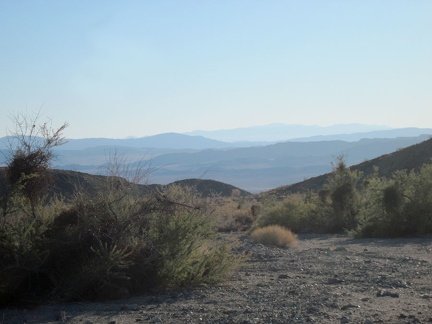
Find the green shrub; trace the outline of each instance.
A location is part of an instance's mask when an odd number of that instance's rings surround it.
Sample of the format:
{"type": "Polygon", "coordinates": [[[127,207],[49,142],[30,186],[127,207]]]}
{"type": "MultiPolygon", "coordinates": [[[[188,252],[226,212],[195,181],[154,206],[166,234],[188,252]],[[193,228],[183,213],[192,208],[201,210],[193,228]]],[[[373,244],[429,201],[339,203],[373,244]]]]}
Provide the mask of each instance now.
{"type": "Polygon", "coordinates": [[[423,235],[432,233],[432,165],[425,165],[418,172],[412,171],[411,172],[401,171],[395,172],[391,179],[379,178],[371,179],[368,186],[363,193],[363,202],[359,217],[359,226],[351,233],[358,237],[393,237],[423,235]]]}
{"type": "Polygon", "coordinates": [[[50,205],[43,205],[32,206],[26,198],[22,197],[14,197],[13,202],[13,208],[10,212],[6,214],[0,227],[0,303],[30,302],[41,295],[46,293],[51,289],[50,270],[46,264],[51,252],[47,234],[55,216],[64,206],[62,201],[58,199],[53,199],[50,205]]]}
{"type": "Polygon", "coordinates": [[[280,225],[291,229],[298,233],[340,233],[357,227],[358,217],[361,206],[361,195],[357,187],[361,176],[359,172],[353,171],[346,167],[343,157],[338,157],[337,162],[333,167],[333,173],[318,194],[313,193],[303,194],[293,194],[285,198],[282,203],[278,202],[262,210],[261,216],[255,224],[258,228],[269,225],[280,225]]]}
{"type": "Polygon", "coordinates": [[[187,285],[212,283],[223,279],[238,263],[229,246],[220,241],[216,244],[216,229],[212,221],[211,212],[199,197],[195,196],[190,191],[172,188],[165,192],[145,196],[137,195],[123,187],[92,198],[78,195],[74,203],[67,205],[61,201],[57,204],[39,204],[34,208],[28,204],[26,198],[8,217],[7,226],[0,227],[0,242],[2,253],[0,257],[0,304],[6,301],[13,302],[50,297],[62,300],[90,299],[94,300],[119,298],[131,293],[147,292],[157,288],[174,288],[187,285]]]}
{"type": "Polygon", "coordinates": [[[328,195],[321,195],[322,202],[330,204],[332,212],[326,216],[330,217],[329,221],[332,225],[331,232],[340,232],[353,229],[357,224],[357,214],[359,213],[360,205],[360,195],[357,188],[361,176],[360,172],[350,170],[346,165],[343,156],[338,156],[336,162],[333,166],[333,172],[323,189],[328,195]]]}
{"type": "Polygon", "coordinates": [[[295,233],[327,232],[332,226],[329,222],[329,208],[322,203],[316,195],[308,194],[309,195],[296,194],[287,196],[282,202],[276,202],[263,208],[260,216],[255,223],[255,227],[263,227],[271,225],[278,225],[292,229],[295,233]]]}
{"type": "Polygon", "coordinates": [[[297,236],[288,229],[278,225],[271,225],[266,227],[258,228],[251,232],[250,237],[255,241],[261,243],[265,245],[273,245],[279,247],[288,247],[286,246],[295,247],[297,244],[297,236]]]}
{"type": "Polygon", "coordinates": [[[172,287],[212,282],[225,275],[233,262],[233,259],[226,247],[216,246],[210,239],[214,234],[214,229],[210,217],[205,217],[198,211],[187,211],[183,210],[170,215],[164,214],[156,214],[153,218],[148,233],[148,237],[153,247],[157,252],[155,256],[155,264],[157,268],[157,280],[164,286],[172,287]]]}
{"type": "Polygon", "coordinates": [[[260,204],[253,199],[249,199],[241,197],[234,196],[227,198],[216,197],[210,201],[206,202],[211,206],[212,212],[212,217],[219,232],[247,231],[251,228],[258,217],[260,212],[260,204]]]}
{"type": "Polygon", "coordinates": [[[173,288],[193,284],[210,283],[220,280],[237,265],[237,260],[232,254],[228,245],[214,240],[216,231],[208,204],[191,190],[171,186],[163,192],[156,191],[145,195],[138,193],[127,179],[141,183],[149,171],[140,164],[132,171],[122,158],[114,155],[108,163],[106,182],[98,195],[90,197],[78,191],[75,200],[68,204],[44,193],[50,184],[49,167],[53,157],[52,148],[64,143],[62,132],[67,124],[54,131],[46,123],[36,127],[37,116],[32,120],[19,116],[15,118],[17,131],[10,145],[10,153],[5,171],[0,174],[0,184],[4,184],[0,191],[1,220],[0,225],[0,306],[10,303],[29,301],[36,302],[41,298],[51,298],[63,300],[117,298],[125,295],[165,287],[173,288]]]}

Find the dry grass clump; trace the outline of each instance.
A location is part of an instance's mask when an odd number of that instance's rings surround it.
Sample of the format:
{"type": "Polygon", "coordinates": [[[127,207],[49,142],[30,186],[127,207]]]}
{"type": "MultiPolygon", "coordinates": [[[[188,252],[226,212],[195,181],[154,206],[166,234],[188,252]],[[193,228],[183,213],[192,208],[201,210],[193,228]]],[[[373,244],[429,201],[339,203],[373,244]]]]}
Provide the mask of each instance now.
{"type": "Polygon", "coordinates": [[[258,217],[260,205],[255,199],[245,198],[228,197],[224,198],[221,197],[215,198],[208,204],[212,204],[213,211],[212,215],[219,232],[229,232],[246,231],[251,228],[258,217]]]}
{"type": "Polygon", "coordinates": [[[295,247],[297,244],[297,236],[290,230],[278,225],[271,225],[265,227],[259,228],[253,231],[250,235],[253,240],[257,242],[261,243],[265,245],[272,245],[280,247],[295,247]]]}

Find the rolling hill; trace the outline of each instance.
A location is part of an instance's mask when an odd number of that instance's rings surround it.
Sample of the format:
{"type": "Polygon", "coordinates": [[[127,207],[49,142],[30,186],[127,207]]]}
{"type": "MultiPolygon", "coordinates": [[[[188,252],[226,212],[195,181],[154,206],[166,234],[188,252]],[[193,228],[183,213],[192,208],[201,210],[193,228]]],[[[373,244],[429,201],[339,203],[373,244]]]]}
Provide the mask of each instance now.
{"type": "MultiPolygon", "coordinates": [[[[164,185],[184,179],[211,179],[224,183],[228,183],[254,193],[263,192],[281,186],[294,183],[329,172],[336,156],[344,155],[348,165],[354,165],[423,141],[429,138],[428,129],[407,128],[401,129],[373,130],[368,132],[333,135],[273,143],[254,142],[230,143],[198,136],[170,133],[140,138],[116,139],[87,139],[71,140],[66,144],[55,149],[54,153],[58,156],[53,162],[54,169],[69,170],[93,174],[103,174],[107,164],[114,156],[130,167],[141,161],[149,168],[148,183],[164,185]],[[409,137],[394,137],[402,134],[409,134],[409,137]],[[310,139],[323,139],[314,141],[310,139]]],[[[311,128],[324,133],[371,129],[363,125],[335,125],[324,130],[317,126],[311,128]]],[[[288,137],[287,125],[273,125],[274,129],[278,130],[283,136],[288,137]]],[[[0,152],[7,156],[7,138],[0,140],[0,152]]],[[[4,156],[0,154],[0,167],[4,156]]],[[[262,126],[263,132],[267,127],[262,126]]],[[[302,134],[298,130],[297,135],[302,134]]]]}
{"type": "MultiPolygon", "coordinates": [[[[378,167],[378,175],[382,176],[389,177],[397,170],[405,170],[409,171],[418,169],[425,164],[432,163],[432,138],[419,143],[378,157],[350,167],[351,169],[361,171],[366,176],[374,172],[374,168],[378,167]]],[[[265,196],[276,196],[280,197],[299,192],[318,191],[326,182],[331,173],[327,173],[322,175],[315,177],[293,184],[277,188],[264,193],[262,194],[265,196]]]]}
{"type": "MultiPolygon", "coordinates": [[[[108,177],[101,175],[94,175],[80,172],[65,170],[57,170],[53,169],[51,173],[54,179],[54,185],[51,190],[51,194],[61,194],[65,200],[73,199],[78,192],[91,196],[94,196],[108,189],[108,177]]],[[[142,194],[174,185],[182,187],[187,187],[191,188],[204,197],[216,195],[223,197],[230,197],[234,189],[240,190],[241,196],[248,196],[252,195],[251,193],[231,185],[214,180],[204,179],[185,179],[165,185],[148,184],[127,184],[133,186],[137,193],[142,194]]],[[[4,168],[0,168],[0,186],[2,189],[6,187],[5,182],[4,168]]],[[[119,181],[125,181],[121,179],[119,181]]]]}

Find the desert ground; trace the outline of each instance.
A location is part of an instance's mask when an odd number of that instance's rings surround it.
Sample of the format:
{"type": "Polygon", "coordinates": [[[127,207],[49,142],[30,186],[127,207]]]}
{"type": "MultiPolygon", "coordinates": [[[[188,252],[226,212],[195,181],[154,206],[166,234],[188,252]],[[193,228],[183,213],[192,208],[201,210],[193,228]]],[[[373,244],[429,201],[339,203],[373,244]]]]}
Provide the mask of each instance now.
{"type": "Polygon", "coordinates": [[[291,248],[271,247],[252,242],[244,233],[232,233],[223,237],[238,243],[233,252],[246,256],[246,260],[241,268],[230,276],[228,280],[214,287],[197,287],[100,303],[81,302],[77,303],[49,304],[30,309],[0,309],[0,323],[100,323],[109,324],[132,323],[333,323],[432,323],[432,238],[376,239],[355,239],[342,235],[299,235],[298,246],[291,248]]]}

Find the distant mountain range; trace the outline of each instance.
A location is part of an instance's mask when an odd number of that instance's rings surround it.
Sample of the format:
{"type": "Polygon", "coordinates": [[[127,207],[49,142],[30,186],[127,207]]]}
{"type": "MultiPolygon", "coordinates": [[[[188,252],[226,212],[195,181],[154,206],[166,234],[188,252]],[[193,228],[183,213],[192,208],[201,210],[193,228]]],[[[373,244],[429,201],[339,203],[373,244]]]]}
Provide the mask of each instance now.
{"type": "Polygon", "coordinates": [[[316,141],[328,141],[333,140],[354,141],[358,141],[364,139],[390,138],[407,137],[416,137],[422,135],[432,134],[432,128],[402,128],[400,129],[381,130],[362,133],[336,134],[334,135],[325,135],[315,136],[300,138],[292,139],[295,141],[303,142],[316,141]]]}
{"type": "Polygon", "coordinates": [[[232,144],[199,136],[193,136],[175,133],[166,133],[162,134],[139,138],[115,139],[99,138],[69,139],[67,143],[61,147],[64,149],[73,150],[98,147],[120,147],[143,148],[174,149],[196,149],[217,148],[221,148],[233,146],[232,144]]]}
{"type": "Polygon", "coordinates": [[[155,170],[150,177],[152,182],[159,183],[169,183],[175,179],[194,178],[209,178],[234,185],[254,193],[271,189],[286,184],[298,182],[311,177],[331,171],[331,163],[340,155],[345,155],[348,165],[352,165],[427,140],[430,136],[420,136],[418,137],[387,139],[367,139],[355,142],[333,141],[309,142],[288,142],[256,147],[231,149],[227,150],[203,150],[198,152],[165,154],[156,157],[151,161],[151,165],[155,170]]]}
{"type": "MultiPolygon", "coordinates": [[[[423,165],[427,163],[432,163],[432,138],[419,143],[377,157],[352,166],[351,169],[361,171],[364,177],[375,171],[374,167],[378,167],[378,175],[389,177],[397,170],[417,170],[423,165]]],[[[106,190],[107,186],[106,178],[102,176],[67,170],[53,170],[53,173],[55,181],[53,191],[55,193],[61,193],[66,200],[74,197],[75,190],[78,189],[91,195],[95,195],[101,191],[106,190]]],[[[293,193],[314,191],[315,192],[319,191],[332,173],[328,172],[311,178],[295,183],[282,186],[263,192],[257,196],[258,198],[273,197],[284,197],[293,193]]],[[[175,185],[193,187],[198,192],[205,196],[216,194],[226,197],[231,195],[234,189],[239,189],[239,188],[223,182],[212,180],[191,178],[173,182],[167,185],[175,185]]],[[[153,185],[136,185],[136,189],[144,193],[162,188],[161,185],[151,184],[153,185]]],[[[3,169],[0,167],[0,187],[5,181],[3,169]]],[[[251,193],[240,189],[240,192],[242,196],[247,196],[251,193]]],[[[383,143],[389,143],[386,139],[383,143]]]]}
{"type": "MultiPolygon", "coordinates": [[[[254,193],[301,181],[331,171],[331,164],[338,155],[345,155],[348,165],[356,164],[429,139],[432,133],[432,129],[411,128],[379,130],[357,133],[351,131],[356,129],[365,130],[375,126],[351,125],[338,125],[320,130],[324,133],[337,130],[346,132],[303,138],[297,135],[297,140],[274,142],[267,142],[260,138],[255,142],[225,142],[200,136],[170,133],[140,138],[116,139],[97,138],[71,139],[64,145],[54,150],[58,157],[53,162],[55,168],[78,171],[94,174],[104,174],[107,162],[115,156],[120,157],[124,163],[132,167],[139,161],[144,161],[149,169],[149,183],[166,184],[185,179],[211,179],[231,184],[254,193]]],[[[269,125],[256,128],[272,130],[295,128],[301,129],[300,125],[269,125]]],[[[0,151],[7,155],[7,137],[0,140],[0,151]]],[[[0,165],[4,156],[0,154],[0,165]]]]}
{"type": "MultiPolygon", "coordinates": [[[[230,142],[276,142],[291,140],[295,140],[298,138],[304,138],[316,136],[322,136],[342,134],[365,133],[375,131],[390,130],[391,128],[387,126],[376,126],[357,124],[343,124],[328,126],[305,125],[289,124],[272,124],[268,125],[256,126],[242,128],[208,131],[197,130],[192,132],[184,133],[188,135],[201,136],[221,141],[230,142]]],[[[401,133],[399,136],[406,136],[401,133]]],[[[362,137],[366,138],[370,137],[362,137]]]]}

